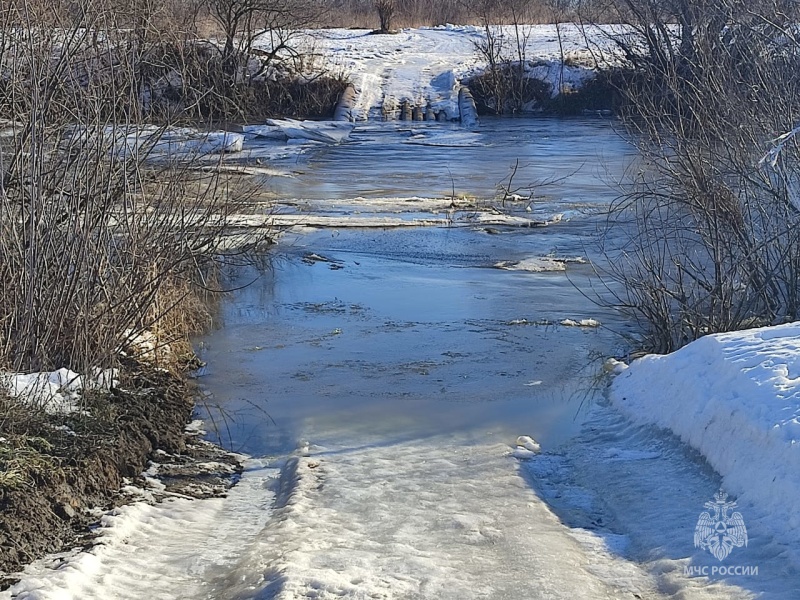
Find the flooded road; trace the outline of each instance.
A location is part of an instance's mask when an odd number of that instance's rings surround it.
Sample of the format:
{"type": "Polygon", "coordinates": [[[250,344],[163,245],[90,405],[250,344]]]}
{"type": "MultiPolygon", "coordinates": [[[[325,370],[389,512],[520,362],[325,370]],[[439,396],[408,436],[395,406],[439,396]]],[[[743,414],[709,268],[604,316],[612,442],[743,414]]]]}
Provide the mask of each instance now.
{"type": "Polygon", "coordinates": [[[563,209],[571,203],[604,205],[618,193],[613,186],[620,181],[635,151],[625,139],[617,123],[609,119],[578,119],[486,118],[476,131],[466,131],[457,125],[422,123],[368,123],[357,126],[347,143],[337,146],[310,149],[299,156],[291,156],[274,165],[301,173],[296,179],[277,179],[270,183],[281,198],[339,199],[361,197],[450,197],[453,192],[483,198],[495,198],[497,184],[507,179],[517,164],[512,186],[540,185],[559,180],[560,184],[535,190],[541,201],[551,199],[563,209]]]}
{"type": "MultiPolygon", "coordinates": [[[[208,364],[204,385],[213,395],[213,402],[235,416],[224,429],[237,449],[257,455],[290,451],[300,439],[331,440],[343,436],[410,436],[446,432],[497,429],[508,443],[524,432],[552,445],[564,440],[576,423],[601,358],[619,342],[606,328],[563,326],[561,321],[593,318],[610,326],[622,326],[616,314],[600,309],[574,289],[577,282],[587,277],[588,267],[579,265],[567,272],[527,273],[491,268],[498,261],[514,258],[512,250],[499,249],[492,239],[474,255],[465,254],[464,243],[482,234],[462,230],[418,229],[372,233],[322,232],[297,238],[272,268],[224,308],[224,328],[203,340],[203,358],[208,364]],[[423,247],[433,239],[444,247],[434,260],[425,261],[423,247]],[[304,264],[303,257],[313,253],[336,262],[304,264]],[[383,254],[388,241],[395,249],[383,254]],[[454,257],[447,261],[448,246],[454,257]],[[401,254],[405,243],[409,256],[401,254]]],[[[523,233],[516,241],[535,254],[534,246],[523,233]]]]}
{"type": "MultiPolygon", "coordinates": [[[[652,535],[627,536],[634,528],[601,501],[607,481],[595,477],[607,450],[593,432],[617,426],[613,412],[596,404],[602,393],[602,361],[623,349],[619,334],[629,327],[615,309],[594,302],[598,285],[591,263],[603,261],[596,248],[605,226],[603,213],[613,200],[633,152],[608,121],[494,120],[476,132],[372,126],[356,131],[352,144],[310,151],[300,176],[272,182],[281,198],[309,201],[305,209],[356,220],[368,215],[418,213],[404,199],[465,194],[486,210],[497,204],[498,184],[519,164],[512,187],[548,180],[525,191],[532,199],[497,209],[552,224],[542,227],[485,227],[454,216],[450,226],[391,229],[306,228],[283,238],[269,270],[239,273],[237,284],[254,283],[236,292],[223,308],[223,327],[201,340],[211,437],[253,456],[267,456],[280,473],[274,512],[234,570],[216,580],[208,597],[237,598],[650,598],[669,597],[663,586],[689,590],[694,598],[745,598],[748,592],[714,582],[674,581],[679,564],[657,576],[636,558],[663,541],[652,535]],[[514,445],[521,434],[535,438],[545,453],[521,462],[514,445]],[[596,446],[596,467],[586,463],[585,446],[596,446]],[[575,465],[560,456],[580,447],[575,465]]],[[[650,450],[651,436],[645,435],[609,464],[633,474],[628,486],[642,486],[637,467],[644,459],[669,466],[672,452],[650,450]]],[[[678,459],[669,485],[678,491],[702,464],[685,455],[678,459]]],[[[697,488],[712,488],[718,483],[703,470],[697,488]]],[[[626,501],[629,509],[639,504],[632,493],[626,501]]]]}
{"type": "Polygon", "coordinates": [[[202,357],[209,365],[204,385],[230,418],[220,435],[235,447],[255,455],[287,452],[303,438],[325,443],[357,435],[375,439],[459,432],[496,431],[493,441],[510,443],[520,434],[529,434],[551,446],[563,442],[580,422],[580,409],[592,395],[593,378],[620,341],[614,334],[625,326],[617,312],[594,304],[589,283],[603,217],[598,215],[616,196],[609,167],[619,179],[632,150],[605,121],[495,120],[476,133],[445,129],[426,134],[440,142],[469,133],[472,145],[464,147],[412,146],[407,131],[374,126],[356,134],[352,143],[311,153],[302,176],[272,181],[281,197],[318,199],[316,211],[332,211],[331,202],[361,196],[359,211],[335,208],[354,217],[385,210],[385,204],[371,205],[370,200],[438,193],[451,185],[450,175],[473,196],[489,203],[497,195],[496,184],[520,158],[519,183],[566,178],[536,191],[532,204],[516,208],[521,214],[570,213],[562,222],[538,228],[459,226],[404,229],[326,229],[284,237],[270,269],[260,277],[253,272],[240,273],[235,287],[255,279],[223,308],[223,328],[202,340],[202,357]],[[546,262],[543,273],[495,268],[545,257],[566,262],[546,262]],[[593,319],[600,327],[561,326],[561,322],[593,319]]]}
{"type": "Polygon", "coordinates": [[[134,504],[105,517],[102,545],[64,560],[56,569],[40,564],[12,591],[18,599],[83,598],[246,600],[315,598],[474,599],[795,598],[799,579],[755,519],[750,527],[754,563],[770,565],[772,577],[755,580],[685,577],[683,569],[698,558],[691,538],[698,512],[719,486],[719,478],[701,458],[665,432],[633,426],[602,401],[602,362],[623,349],[618,334],[629,327],[616,311],[591,301],[597,285],[591,262],[600,260],[595,243],[604,223],[603,214],[633,153],[609,121],[532,119],[487,121],[476,134],[448,128],[422,131],[373,125],[357,128],[352,142],[336,147],[309,146],[274,165],[295,175],[269,181],[286,210],[334,213],[346,219],[442,210],[407,199],[468,194],[483,211],[509,212],[550,223],[539,228],[472,223],[456,208],[450,226],[367,229],[296,227],[284,235],[265,269],[239,270],[232,283],[239,287],[223,304],[220,328],[196,342],[207,365],[199,381],[207,397],[200,408],[209,437],[250,456],[241,482],[225,497],[199,502],[177,497],[155,506],[134,504]],[[534,188],[534,197],[496,208],[496,185],[519,159],[519,184],[548,179],[559,183],[534,188]],[[540,455],[515,448],[518,435],[539,441],[540,455]]]}

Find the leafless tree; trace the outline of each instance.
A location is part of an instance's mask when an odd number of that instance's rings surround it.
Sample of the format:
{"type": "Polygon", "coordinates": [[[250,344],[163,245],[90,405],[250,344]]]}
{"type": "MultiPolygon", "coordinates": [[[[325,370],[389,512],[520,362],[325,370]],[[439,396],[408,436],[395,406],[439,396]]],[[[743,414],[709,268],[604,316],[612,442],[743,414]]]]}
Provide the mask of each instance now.
{"type": "Polygon", "coordinates": [[[397,8],[395,0],[374,0],[374,7],[378,14],[381,29],[377,30],[381,33],[391,33],[393,22],[396,14],[397,8]]]}
{"type": "Polygon", "coordinates": [[[209,0],[208,9],[211,17],[220,27],[224,36],[223,60],[229,73],[237,73],[248,68],[247,62],[253,54],[254,48],[258,50],[260,69],[255,73],[246,73],[248,77],[257,76],[263,73],[282,53],[292,54],[296,51],[292,43],[301,29],[309,27],[320,19],[324,14],[324,4],[315,0],[209,0]]]}
{"type": "Polygon", "coordinates": [[[793,130],[800,120],[796,73],[800,64],[800,48],[795,27],[800,15],[795,3],[773,0],[743,3],[732,0],[623,0],[613,3],[618,15],[629,23],[628,33],[616,39],[634,70],[622,92],[627,103],[622,115],[640,149],[644,166],[614,215],[616,221],[631,224],[629,237],[613,253],[609,275],[626,289],[613,300],[642,324],[646,346],[659,351],[670,351],[702,335],[759,324],[766,325],[800,317],[800,153],[800,148],[792,136],[765,160],[779,135],[793,130]]]}
{"type": "Polygon", "coordinates": [[[116,15],[109,5],[94,3],[79,15],[25,0],[0,10],[0,110],[5,118],[0,145],[0,276],[8,283],[0,288],[0,363],[3,369],[38,370],[67,366],[83,373],[116,364],[127,341],[146,330],[161,340],[176,335],[167,325],[171,316],[187,307],[184,301],[205,280],[216,258],[222,255],[221,239],[228,227],[228,215],[237,208],[222,177],[213,171],[203,177],[172,153],[155,155],[171,124],[142,129],[139,123],[137,41],[129,30],[109,27],[116,15]]]}

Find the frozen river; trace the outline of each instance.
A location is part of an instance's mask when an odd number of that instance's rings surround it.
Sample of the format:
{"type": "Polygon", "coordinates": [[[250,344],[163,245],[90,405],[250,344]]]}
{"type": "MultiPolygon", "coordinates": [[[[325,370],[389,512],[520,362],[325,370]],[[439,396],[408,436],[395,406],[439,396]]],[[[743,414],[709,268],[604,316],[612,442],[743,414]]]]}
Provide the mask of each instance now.
{"type": "Polygon", "coordinates": [[[607,120],[508,120],[487,121],[477,133],[414,131],[371,125],[357,129],[351,142],[334,148],[310,147],[274,165],[296,175],[270,181],[289,208],[356,219],[365,214],[415,215],[423,210],[405,199],[458,195],[490,200],[518,157],[516,184],[559,182],[535,187],[533,201],[515,205],[520,214],[551,222],[546,228],[488,227],[455,218],[451,227],[391,229],[308,229],[285,235],[266,272],[240,271],[238,282],[254,282],[233,294],[223,307],[223,326],[197,343],[208,368],[201,380],[212,408],[206,424],[213,437],[252,457],[243,478],[227,498],[202,501],[174,499],[155,506],[137,503],[106,519],[105,545],[70,557],[57,572],[40,563],[15,590],[18,598],[242,599],[353,598],[443,599],[580,598],[796,598],[798,577],[777,546],[760,533],[757,519],[750,524],[751,552],[740,560],[761,566],[759,577],[694,577],[684,567],[713,564],[692,544],[696,518],[719,485],[719,479],[697,455],[663,432],[632,426],[603,403],[598,384],[604,358],[622,351],[618,334],[628,327],[619,314],[590,301],[596,236],[633,152],[607,120]],[[543,452],[529,458],[513,452],[519,435],[533,436],[543,452]]]}

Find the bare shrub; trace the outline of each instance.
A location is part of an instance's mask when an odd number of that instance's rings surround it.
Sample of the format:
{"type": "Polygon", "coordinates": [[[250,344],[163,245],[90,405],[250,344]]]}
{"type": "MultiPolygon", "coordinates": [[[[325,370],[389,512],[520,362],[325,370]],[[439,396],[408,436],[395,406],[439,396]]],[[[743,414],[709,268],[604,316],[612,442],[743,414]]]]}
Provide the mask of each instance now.
{"type": "Polygon", "coordinates": [[[273,62],[266,72],[261,72],[264,66],[257,53],[240,59],[249,63],[248,71],[252,76],[231,79],[226,73],[220,49],[210,42],[197,40],[178,45],[168,43],[152,52],[159,54],[159,62],[151,61],[146,75],[145,114],[152,120],[173,122],[178,121],[217,120],[249,121],[278,116],[287,116],[301,118],[329,118],[348,81],[343,75],[329,73],[309,61],[307,54],[273,62]]]}
{"type": "Polygon", "coordinates": [[[529,24],[531,20],[530,5],[520,0],[505,0],[499,3],[493,0],[474,0],[470,7],[479,17],[484,36],[475,45],[476,50],[488,67],[476,81],[475,90],[483,105],[497,114],[521,112],[525,105],[533,100],[541,100],[541,85],[533,82],[527,75],[528,59],[526,49],[531,33],[529,24]],[[505,22],[511,23],[513,35],[506,35],[505,30],[497,25],[505,22]]]}
{"type": "Polygon", "coordinates": [[[0,88],[0,103],[10,120],[0,143],[0,274],[8,284],[0,289],[0,367],[17,371],[47,370],[63,366],[85,373],[117,363],[119,349],[141,332],[165,329],[168,316],[187,308],[183,301],[208,275],[221,251],[220,242],[227,227],[226,217],[237,208],[220,176],[212,171],[199,178],[186,161],[169,154],[154,154],[168,125],[149,129],[147,140],[139,139],[138,63],[116,45],[115,30],[97,29],[114,19],[111,9],[95,4],[78,18],[23,1],[0,12],[0,65],[4,74],[0,88]]]}
{"type": "Polygon", "coordinates": [[[578,59],[592,67],[598,66],[590,49],[581,55],[565,52],[562,23],[578,19],[580,14],[574,11],[578,5],[567,0],[543,0],[533,3],[522,0],[470,0],[468,6],[483,30],[483,37],[473,44],[486,68],[479,76],[473,78],[469,84],[483,112],[499,114],[514,114],[535,109],[557,112],[562,114],[579,112],[583,109],[596,106],[603,87],[596,84],[590,95],[583,95],[572,89],[565,77],[565,64],[576,64],[578,59]],[[528,46],[534,31],[532,24],[544,21],[553,25],[560,52],[559,59],[551,63],[528,55],[528,46]],[[535,68],[545,66],[548,72],[552,64],[558,72],[556,76],[546,76],[547,80],[535,74],[535,68]]]}
{"type": "Polygon", "coordinates": [[[776,323],[800,317],[800,228],[798,145],[792,138],[773,159],[763,160],[775,137],[796,127],[800,114],[795,73],[800,65],[800,47],[794,34],[799,12],[794,4],[771,0],[744,4],[730,0],[655,2],[647,0],[627,0],[615,3],[631,24],[631,34],[617,40],[639,73],[623,91],[626,107],[623,114],[644,158],[642,170],[614,216],[616,221],[632,225],[626,243],[613,249],[610,278],[623,284],[625,290],[613,300],[642,324],[647,348],[667,352],[705,334],[776,323]]]}
{"type": "Polygon", "coordinates": [[[526,105],[532,103],[539,107],[546,106],[551,98],[551,85],[541,80],[521,75],[516,64],[498,64],[473,78],[469,82],[469,86],[474,96],[479,114],[504,114],[521,112],[526,105]]]}

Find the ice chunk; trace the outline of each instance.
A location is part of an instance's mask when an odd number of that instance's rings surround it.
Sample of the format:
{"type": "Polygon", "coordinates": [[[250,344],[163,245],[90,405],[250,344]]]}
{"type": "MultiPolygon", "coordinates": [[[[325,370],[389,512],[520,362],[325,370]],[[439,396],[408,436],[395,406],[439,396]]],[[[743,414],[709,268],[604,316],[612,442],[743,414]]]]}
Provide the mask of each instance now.
{"type": "Polygon", "coordinates": [[[531,436],[522,435],[517,438],[516,442],[517,446],[534,453],[538,453],[541,451],[541,447],[539,443],[535,441],[531,436]]]}
{"type": "Polygon", "coordinates": [[[346,140],[350,135],[355,127],[353,123],[338,121],[299,121],[291,119],[271,119],[267,121],[267,125],[279,128],[285,137],[289,139],[311,140],[329,144],[338,144],[346,140]]]}

